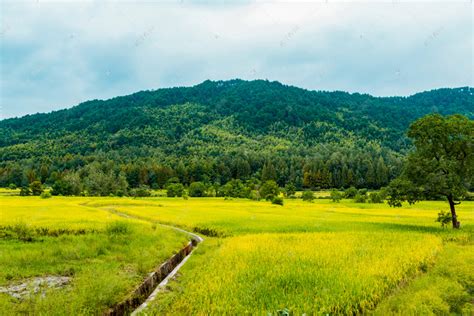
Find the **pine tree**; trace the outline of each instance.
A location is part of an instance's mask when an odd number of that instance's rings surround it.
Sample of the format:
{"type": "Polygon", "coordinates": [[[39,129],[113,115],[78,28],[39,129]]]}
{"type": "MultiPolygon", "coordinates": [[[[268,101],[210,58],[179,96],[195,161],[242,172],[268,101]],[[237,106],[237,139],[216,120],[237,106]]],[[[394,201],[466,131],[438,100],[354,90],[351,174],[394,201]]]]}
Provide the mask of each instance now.
{"type": "Polygon", "coordinates": [[[376,167],[376,183],[377,187],[380,187],[386,185],[388,182],[388,169],[386,165],[385,164],[383,157],[379,157],[376,167]]]}
{"type": "Polygon", "coordinates": [[[375,170],[371,161],[368,161],[367,166],[367,170],[365,178],[367,187],[372,188],[374,188],[376,183],[376,177],[375,170]]]}
{"type": "Polygon", "coordinates": [[[276,181],[277,178],[276,171],[271,161],[267,161],[264,165],[262,171],[262,181],[267,181],[271,180],[276,181]]]}

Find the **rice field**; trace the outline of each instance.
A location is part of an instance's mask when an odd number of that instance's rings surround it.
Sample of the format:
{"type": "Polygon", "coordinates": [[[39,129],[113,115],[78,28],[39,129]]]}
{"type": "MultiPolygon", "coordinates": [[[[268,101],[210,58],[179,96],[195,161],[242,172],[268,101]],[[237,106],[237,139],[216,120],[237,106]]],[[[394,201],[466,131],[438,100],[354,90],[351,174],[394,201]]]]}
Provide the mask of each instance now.
{"type": "Polygon", "coordinates": [[[273,314],[286,309],[295,315],[310,314],[352,314],[373,308],[388,290],[400,282],[416,274],[420,266],[431,264],[436,253],[440,250],[441,242],[439,238],[412,233],[406,234],[402,240],[398,233],[381,234],[383,233],[342,233],[260,234],[245,235],[231,238],[215,251],[206,265],[201,265],[184,277],[182,290],[176,291],[177,295],[167,301],[165,296],[162,304],[156,304],[156,312],[174,314],[199,314],[205,311],[216,315],[225,314],[273,314]]]}
{"type": "Polygon", "coordinates": [[[117,301],[151,269],[184,244],[186,237],[156,224],[170,224],[200,233],[206,238],[180,272],[178,278],[170,283],[169,290],[160,294],[144,313],[154,315],[222,315],[249,314],[254,315],[350,314],[371,313],[380,314],[467,314],[472,313],[474,256],[474,202],[464,202],[457,208],[463,227],[459,232],[441,228],[435,221],[437,212],[448,207],[446,202],[430,201],[400,208],[390,208],[385,204],[361,204],[346,200],[336,203],[321,198],[310,203],[297,199],[287,199],[282,207],[264,201],[215,198],[108,198],[75,198],[55,197],[45,200],[34,197],[1,196],[0,226],[5,227],[25,223],[31,228],[46,227],[63,233],[56,236],[38,236],[38,241],[26,242],[10,237],[0,238],[0,286],[33,276],[53,274],[74,276],[68,291],[61,290],[20,302],[0,293],[0,309],[35,314],[53,307],[58,309],[58,313],[94,314],[117,301]],[[110,228],[124,220],[129,227],[125,236],[110,238],[110,228]],[[64,233],[68,228],[82,234],[64,233]]]}
{"type": "Polygon", "coordinates": [[[132,219],[126,219],[104,211],[81,206],[82,199],[76,198],[64,198],[42,199],[38,197],[0,197],[0,287],[27,285],[26,293],[13,293],[23,294],[21,298],[15,298],[6,293],[0,293],[0,315],[83,315],[100,314],[126,297],[145,276],[187,242],[187,237],[171,229],[132,219]],[[62,289],[52,289],[45,287],[35,288],[30,281],[38,277],[46,278],[52,276],[65,276],[72,280],[62,289]]]}
{"type": "MultiPolygon", "coordinates": [[[[281,233],[298,232],[326,232],[349,231],[405,231],[409,230],[438,233],[443,232],[435,221],[437,213],[448,208],[447,203],[439,201],[422,202],[414,205],[405,205],[401,208],[391,208],[386,204],[355,203],[350,200],[344,200],[340,203],[334,203],[327,199],[318,199],[311,203],[296,199],[287,199],[284,206],[273,205],[265,201],[254,201],[242,199],[226,200],[222,198],[192,198],[185,200],[179,198],[133,199],[108,198],[83,202],[89,207],[124,213],[147,220],[177,225],[190,230],[201,231],[222,236],[231,236],[243,234],[269,232],[281,233]]],[[[457,206],[460,216],[463,220],[463,233],[471,232],[474,228],[474,202],[465,202],[457,206]]]]}

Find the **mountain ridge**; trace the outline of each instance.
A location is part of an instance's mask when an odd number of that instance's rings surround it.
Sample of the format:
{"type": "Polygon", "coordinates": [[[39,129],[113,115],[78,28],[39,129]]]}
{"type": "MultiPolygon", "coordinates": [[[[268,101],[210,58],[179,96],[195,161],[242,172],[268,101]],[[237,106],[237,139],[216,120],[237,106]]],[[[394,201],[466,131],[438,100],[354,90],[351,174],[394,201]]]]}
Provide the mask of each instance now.
{"type": "Polygon", "coordinates": [[[178,89],[189,89],[196,88],[209,83],[217,85],[230,82],[267,82],[271,84],[277,84],[285,87],[294,88],[308,92],[323,93],[340,93],[347,94],[351,96],[366,96],[377,99],[405,99],[419,96],[420,95],[441,91],[446,91],[461,92],[465,91],[471,95],[473,95],[474,91],[474,87],[465,86],[448,88],[444,87],[421,91],[407,96],[399,96],[395,95],[391,96],[374,96],[369,93],[353,92],[349,92],[342,90],[318,90],[308,89],[282,83],[278,81],[271,81],[263,79],[250,80],[236,79],[231,79],[229,80],[206,80],[198,84],[190,86],[180,86],[160,88],[148,90],[142,90],[131,93],[104,99],[90,99],[72,106],[46,112],[31,113],[20,116],[0,119],[0,122],[5,121],[21,119],[25,117],[38,116],[51,114],[53,113],[65,111],[94,102],[105,102],[117,99],[130,97],[144,93],[153,93],[158,91],[178,89]]]}
{"type": "MultiPolygon", "coordinates": [[[[104,100],[91,100],[68,109],[0,121],[0,184],[11,181],[11,170],[34,170],[37,174],[43,165],[59,172],[79,170],[95,161],[116,161],[118,173],[125,164],[158,164],[175,170],[181,162],[185,168],[193,168],[198,164],[209,164],[209,168],[225,168],[219,165],[245,162],[245,178],[259,176],[266,161],[278,161],[282,168],[295,169],[291,178],[288,171],[278,182],[282,185],[297,176],[303,179],[304,169],[319,170],[328,169],[332,174],[341,173],[344,165],[363,180],[370,164],[376,165],[380,157],[390,169],[390,178],[395,176],[405,153],[412,147],[404,132],[413,120],[430,113],[451,114],[458,113],[474,118],[474,100],[472,88],[445,88],[418,93],[408,97],[376,97],[358,93],[314,91],[263,80],[248,81],[240,80],[205,81],[195,86],[158,89],[104,100]],[[325,166],[332,160],[341,162],[329,166],[325,166]]],[[[205,179],[212,181],[223,181],[218,172],[208,170],[205,179]]],[[[235,178],[240,172],[226,172],[225,179],[235,178]]],[[[202,176],[189,176],[185,183],[202,176]]],[[[337,186],[341,185],[340,180],[333,180],[337,186]]]]}

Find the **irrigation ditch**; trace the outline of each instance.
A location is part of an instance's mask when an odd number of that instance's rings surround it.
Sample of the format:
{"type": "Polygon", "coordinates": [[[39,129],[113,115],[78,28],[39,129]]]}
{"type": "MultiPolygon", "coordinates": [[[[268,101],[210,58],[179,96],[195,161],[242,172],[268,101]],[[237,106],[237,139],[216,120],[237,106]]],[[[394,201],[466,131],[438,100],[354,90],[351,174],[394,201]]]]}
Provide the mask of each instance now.
{"type": "MultiPolygon", "coordinates": [[[[188,235],[192,238],[189,243],[175,254],[163,263],[146,277],[144,281],[139,285],[129,294],[127,298],[112,307],[103,314],[109,316],[136,315],[147,307],[151,301],[153,301],[158,293],[164,289],[169,281],[187,261],[198,244],[204,241],[203,237],[175,226],[159,223],[155,224],[170,228],[188,235]]],[[[148,221],[142,218],[131,216],[127,214],[119,212],[113,209],[106,210],[124,218],[131,218],[148,221]]]]}

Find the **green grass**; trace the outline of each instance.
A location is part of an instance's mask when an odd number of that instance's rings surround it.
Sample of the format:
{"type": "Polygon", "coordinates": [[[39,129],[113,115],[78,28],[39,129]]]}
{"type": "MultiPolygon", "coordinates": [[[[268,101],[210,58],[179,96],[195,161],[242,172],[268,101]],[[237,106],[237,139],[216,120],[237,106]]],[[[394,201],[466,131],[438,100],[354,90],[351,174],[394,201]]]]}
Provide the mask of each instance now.
{"type": "Polygon", "coordinates": [[[113,221],[108,213],[101,210],[94,212],[78,205],[74,208],[75,212],[84,214],[72,214],[62,207],[70,201],[65,198],[54,198],[48,200],[49,205],[38,197],[34,198],[19,198],[13,203],[2,198],[3,205],[9,204],[9,208],[2,208],[2,217],[0,234],[0,286],[20,283],[32,277],[53,275],[72,276],[72,282],[63,290],[52,290],[43,297],[37,295],[21,301],[6,294],[0,294],[0,309],[2,315],[12,315],[25,314],[46,315],[99,314],[126,297],[130,291],[140,283],[146,275],[186,243],[187,237],[171,229],[136,220],[130,220],[112,216],[113,221]],[[41,212],[32,207],[30,213],[40,212],[42,217],[38,217],[38,223],[27,224],[18,220],[17,214],[24,214],[23,203],[33,205],[37,202],[41,212]],[[63,230],[67,225],[67,215],[59,216],[61,212],[71,215],[72,230],[63,230]],[[76,221],[84,215],[88,214],[87,221],[76,221]]]}
{"type": "MultiPolygon", "coordinates": [[[[296,200],[287,199],[284,206],[272,205],[266,201],[253,201],[241,199],[226,200],[222,198],[191,198],[187,200],[177,198],[112,199],[90,200],[85,204],[92,208],[101,208],[105,210],[113,210],[139,217],[144,219],[179,225],[186,228],[200,230],[209,229],[226,236],[252,233],[273,232],[279,233],[288,232],[318,232],[370,230],[385,231],[389,230],[402,231],[411,230],[444,234],[448,231],[441,229],[435,221],[437,214],[440,210],[448,208],[447,203],[439,201],[427,202],[422,202],[415,205],[406,205],[401,208],[391,208],[385,204],[354,203],[350,200],[344,200],[339,203],[334,203],[329,200],[316,200],[312,203],[296,200]]],[[[458,206],[458,211],[463,227],[462,234],[474,231],[474,202],[465,202],[458,206]]]]}
{"type": "MultiPolygon", "coordinates": [[[[462,252],[473,251],[472,239],[474,202],[464,202],[457,208],[463,227],[460,231],[442,228],[435,222],[437,211],[448,208],[447,203],[432,201],[392,209],[385,204],[362,204],[344,200],[340,203],[334,203],[328,200],[315,200],[314,204],[296,200],[285,200],[285,207],[275,206],[263,201],[205,199],[153,199],[92,202],[88,205],[118,211],[150,220],[176,224],[198,231],[208,231],[227,237],[209,245],[205,242],[196,253],[203,251],[206,255],[193,257],[183,271],[183,275],[179,282],[172,284],[173,291],[163,294],[152,308],[150,313],[165,314],[201,314],[205,311],[212,311],[216,314],[225,313],[264,314],[286,309],[296,314],[305,312],[340,313],[369,312],[397,287],[407,284],[436,265],[438,258],[442,258],[452,245],[465,244],[462,252]],[[379,267],[381,275],[374,280],[369,270],[360,271],[356,279],[349,273],[343,273],[338,280],[338,272],[356,265],[371,267],[375,256],[390,257],[391,261],[379,267]],[[296,247],[314,255],[308,259],[308,263],[295,274],[293,270],[303,253],[278,261],[278,254],[292,253],[296,247]],[[326,233],[334,233],[335,253],[323,255],[321,251],[328,239],[326,233]],[[354,248],[361,256],[352,254],[341,258],[338,254],[347,244],[352,245],[353,240],[361,241],[354,248]],[[288,278],[298,281],[293,286],[295,293],[282,290],[277,285],[288,278]],[[317,279],[332,276],[326,280],[329,285],[319,292],[317,279]],[[297,238],[290,243],[284,242],[289,233],[312,238],[297,238]],[[394,272],[389,268],[400,263],[408,260],[401,271],[394,272]],[[220,280],[233,280],[229,268],[238,276],[237,281],[223,284],[220,280]],[[341,289],[353,294],[350,298],[340,296],[341,289]],[[239,247],[240,242],[251,244],[251,248],[239,247]],[[275,263],[280,263],[278,273],[274,276],[275,263]],[[319,265],[320,261],[328,262],[326,268],[319,265]],[[255,293],[256,285],[263,290],[255,293]],[[267,244],[274,241],[273,249],[267,244]],[[313,297],[308,301],[308,291],[313,297]],[[241,260],[242,265],[237,264],[235,260],[241,260]],[[339,298],[335,302],[327,298],[339,298]]],[[[468,278],[461,291],[469,297],[473,282],[468,278]]],[[[464,300],[458,303],[453,301],[449,308],[454,311],[466,308],[464,300]]],[[[463,257],[455,255],[452,263],[454,267],[463,257]]],[[[440,288],[434,291],[442,296],[448,289],[440,288]]],[[[403,302],[398,302],[399,309],[403,311],[403,302]]]]}
{"type": "Polygon", "coordinates": [[[201,257],[202,263],[190,270],[186,268],[182,279],[173,285],[171,294],[164,294],[158,305],[154,305],[154,312],[172,314],[188,315],[209,312],[217,315],[225,313],[235,315],[248,313],[253,314],[275,313],[279,310],[287,309],[296,315],[317,313],[324,314],[350,314],[373,307],[392,286],[416,273],[420,267],[430,263],[441,246],[441,239],[417,233],[406,233],[401,240],[399,233],[326,233],[254,234],[230,238],[206,257],[201,257]]]}
{"type": "Polygon", "coordinates": [[[154,226],[154,222],[170,224],[210,235],[197,250],[180,272],[180,277],[169,285],[171,290],[161,294],[146,312],[150,314],[247,314],[275,315],[286,309],[293,314],[339,314],[362,313],[417,315],[422,314],[471,313],[474,282],[471,272],[474,268],[473,256],[474,202],[465,202],[458,206],[462,230],[443,229],[435,221],[437,213],[448,208],[447,203],[431,201],[393,209],[384,204],[358,204],[346,199],[337,204],[322,198],[311,203],[290,199],[285,200],[284,206],[273,205],[266,201],[214,198],[97,198],[73,198],[55,197],[46,200],[35,197],[28,198],[0,196],[3,233],[0,262],[0,286],[32,276],[49,274],[74,275],[71,290],[54,292],[44,298],[19,303],[0,295],[0,308],[17,312],[33,313],[58,308],[58,314],[70,313],[83,314],[94,313],[119,300],[154,266],[183,244],[185,236],[154,226]],[[22,241],[14,227],[24,236],[21,218],[32,218],[27,223],[33,237],[33,242],[22,241]],[[131,217],[127,220],[121,217],[122,213],[131,217]]]}
{"type": "Polygon", "coordinates": [[[474,311],[473,299],[474,291],[474,275],[473,271],[474,263],[474,247],[472,242],[447,242],[443,251],[439,255],[434,266],[430,267],[427,273],[414,280],[414,281],[399,289],[381,303],[375,311],[374,315],[387,315],[391,314],[402,315],[446,315],[450,314],[467,315],[471,315],[474,311]]]}

